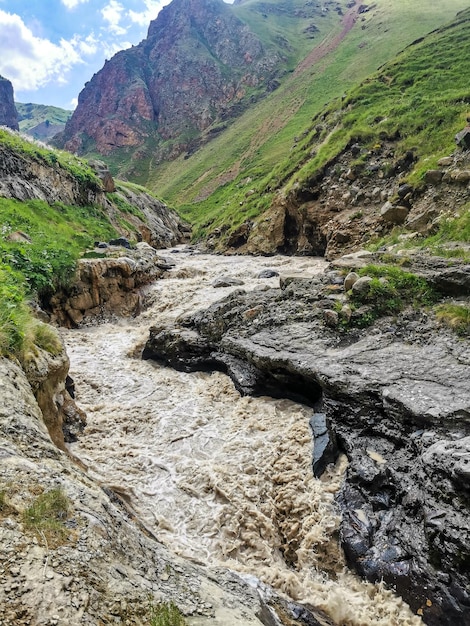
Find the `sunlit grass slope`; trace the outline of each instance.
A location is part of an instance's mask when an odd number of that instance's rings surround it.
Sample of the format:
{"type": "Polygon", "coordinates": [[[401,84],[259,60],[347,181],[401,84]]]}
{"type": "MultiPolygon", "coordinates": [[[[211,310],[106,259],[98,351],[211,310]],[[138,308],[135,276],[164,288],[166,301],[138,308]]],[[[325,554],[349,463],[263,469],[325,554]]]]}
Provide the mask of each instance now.
{"type": "MultiPolygon", "coordinates": [[[[368,12],[361,15],[353,28],[335,50],[301,73],[294,72],[268,97],[255,105],[215,138],[190,156],[183,155],[171,163],[150,164],[151,171],[148,186],[156,190],[170,204],[176,207],[184,217],[194,224],[196,236],[202,236],[214,228],[222,225],[232,227],[259,214],[270,205],[273,191],[281,185],[301,166],[314,170],[321,161],[310,162],[310,129],[313,119],[328,102],[343,95],[414,41],[451,20],[459,10],[466,8],[466,3],[460,0],[438,3],[426,1],[395,0],[392,4],[385,0],[377,0],[368,12]]],[[[435,72],[439,73],[450,58],[442,61],[440,52],[434,54],[435,72]]],[[[321,37],[314,40],[314,44],[339,32],[341,23],[336,20],[329,35],[323,32],[321,37]]],[[[254,0],[240,6],[246,19],[250,6],[257,4],[254,0]]],[[[460,56],[460,71],[463,79],[465,58],[463,52],[460,56]]],[[[411,65],[407,71],[412,74],[414,70],[411,65]]],[[[398,60],[398,66],[406,61],[398,60]]],[[[382,107],[378,99],[376,106],[382,107]]]]}

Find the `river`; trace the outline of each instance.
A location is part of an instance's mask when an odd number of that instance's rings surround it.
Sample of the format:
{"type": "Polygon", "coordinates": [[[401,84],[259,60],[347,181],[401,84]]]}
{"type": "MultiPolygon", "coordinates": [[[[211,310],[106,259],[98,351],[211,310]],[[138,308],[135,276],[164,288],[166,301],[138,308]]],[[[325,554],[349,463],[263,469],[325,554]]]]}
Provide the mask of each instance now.
{"type": "Polygon", "coordinates": [[[138,317],[90,327],[63,331],[79,404],[87,413],[88,424],[79,442],[70,445],[71,452],[83,461],[93,478],[127,495],[140,520],[174,553],[201,564],[223,566],[242,573],[254,575],[293,599],[323,608],[340,626],[404,626],[422,623],[390,589],[363,582],[346,568],[338,543],[339,518],[333,502],[347,464],[344,457],[319,480],[313,477],[311,465],[312,441],[309,425],[312,409],[285,399],[241,397],[228,377],[221,373],[181,373],[139,357],[151,325],[166,325],[217,300],[234,289],[277,288],[280,278],[257,279],[259,272],[267,267],[282,274],[297,273],[312,275],[325,269],[324,260],[308,257],[229,257],[205,255],[179,249],[160,253],[176,264],[166,277],[147,289],[148,308],[138,317]],[[213,288],[214,279],[225,275],[245,281],[242,287],[213,288]]]}

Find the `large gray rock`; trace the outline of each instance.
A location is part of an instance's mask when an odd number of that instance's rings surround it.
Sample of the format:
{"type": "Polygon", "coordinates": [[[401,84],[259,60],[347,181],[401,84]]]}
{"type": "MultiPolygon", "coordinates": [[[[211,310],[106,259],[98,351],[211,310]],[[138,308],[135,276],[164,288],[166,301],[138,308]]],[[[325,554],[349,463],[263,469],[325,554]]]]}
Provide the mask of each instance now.
{"type": "Polygon", "coordinates": [[[468,565],[470,557],[470,528],[466,451],[457,441],[470,434],[470,412],[468,343],[447,332],[440,332],[424,312],[408,312],[393,320],[379,320],[372,329],[350,331],[345,335],[324,325],[322,311],[331,307],[331,294],[321,281],[295,279],[279,290],[232,294],[205,311],[199,311],[184,321],[184,334],[175,329],[151,333],[145,356],[159,358],[184,369],[225,368],[241,391],[302,398],[325,416],[336,436],[339,448],[347,453],[350,463],[339,501],[342,513],[342,540],[349,564],[370,581],[386,580],[432,626],[470,625],[470,605],[468,565]],[[255,307],[259,310],[255,325],[247,325],[245,312],[255,307]],[[237,360],[238,366],[231,370],[224,365],[229,357],[237,360]],[[184,350],[180,359],[178,335],[185,335],[184,350]],[[241,378],[249,372],[250,386],[244,386],[241,378]],[[192,362],[191,350],[198,355],[192,362]]]}

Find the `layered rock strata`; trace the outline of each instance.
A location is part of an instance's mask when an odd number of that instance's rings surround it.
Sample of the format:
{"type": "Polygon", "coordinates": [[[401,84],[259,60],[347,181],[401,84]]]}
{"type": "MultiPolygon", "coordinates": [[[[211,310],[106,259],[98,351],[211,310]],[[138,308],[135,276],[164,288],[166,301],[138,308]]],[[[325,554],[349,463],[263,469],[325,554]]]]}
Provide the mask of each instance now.
{"type": "MultiPolygon", "coordinates": [[[[469,577],[470,513],[468,503],[470,444],[470,398],[468,392],[470,365],[467,341],[441,328],[423,311],[408,310],[394,318],[382,318],[369,328],[350,327],[342,332],[338,322],[338,308],[347,313],[342,293],[343,273],[330,270],[321,278],[281,277],[281,288],[247,293],[240,289],[213,306],[182,319],[176,328],[152,328],[143,357],[157,359],[184,370],[220,369],[228,373],[241,393],[257,393],[300,398],[314,406],[317,429],[316,445],[329,452],[328,462],[334,458],[334,446],[347,453],[350,463],[338,503],[342,513],[341,540],[350,565],[371,581],[383,580],[395,587],[416,613],[432,626],[469,625],[470,621],[469,577]]],[[[467,268],[461,267],[461,287],[453,286],[454,294],[464,297],[468,293],[467,268]]],[[[439,263],[422,271],[438,287],[439,263]]],[[[322,458],[315,451],[316,473],[321,472],[322,458]]]]}
{"type": "Polygon", "coordinates": [[[52,296],[47,303],[52,322],[68,327],[73,327],[84,323],[102,321],[121,316],[131,316],[139,313],[143,305],[144,298],[142,288],[162,276],[169,267],[166,261],[159,256],[154,248],[144,242],[138,244],[134,250],[112,246],[106,250],[110,256],[79,260],[75,277],[72,283],[63,287],[52,296]]]}

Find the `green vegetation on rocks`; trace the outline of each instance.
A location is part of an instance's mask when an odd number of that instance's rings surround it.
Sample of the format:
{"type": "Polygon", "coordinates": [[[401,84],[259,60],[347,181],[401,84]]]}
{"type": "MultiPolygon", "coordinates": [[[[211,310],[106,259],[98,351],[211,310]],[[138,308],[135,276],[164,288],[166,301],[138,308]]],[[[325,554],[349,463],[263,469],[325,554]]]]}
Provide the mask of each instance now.
{"type": "Polygon", "coordinates": [[[151,603],[149,611],[150,615],[149,621],[150,626],[186,626],[187,623],[177,606],[172,602],[155,605],[151,603]]]}
{"type": "Polygon", "coordinates": [[[23,523],[26,529],[34,532],[39,540],[45,539],[49,547],[60,545],[67,539],[68,534],[68,530],[65,524],[69,514],[70,508],[70,503],[64,492],[59,488],[54,488],[39,495],[26,510],[23,511],[22,516],[23,523]]]}
{"type": "Polygon", "coordinates": [[[454,134],[464,126],[468,105],[465,59],[469,56],[469,11],[462,11],[453,23],[410,45],[412,41],[451,19],[454,12],[466,7],[464,3],[444,5],[403,2],[392,3],[379,2],[359,19],[355,26],[333,52],[299,74],[292,73],[281,86],[261,102],[257,103],[208,143],[192,154],[151,166],[150,183],[194,225],[194,235],[202,238],[217,227],[228,232],[265,211],[278,197],[300,189],[322,174],[325,165],[335,160],[351,141],[358,141],[364,149],[382,146],[384,141],[393,140],[396,157],[409,151],[418,159],[409,180],[419,185],[423,173],[454,148],[454,134]],[[390,63],[391,58],[407,45],[409,46],[390,63]]]}

